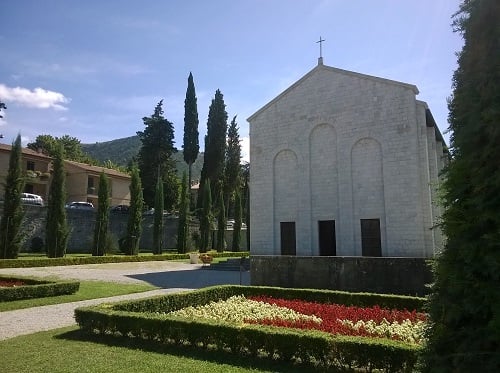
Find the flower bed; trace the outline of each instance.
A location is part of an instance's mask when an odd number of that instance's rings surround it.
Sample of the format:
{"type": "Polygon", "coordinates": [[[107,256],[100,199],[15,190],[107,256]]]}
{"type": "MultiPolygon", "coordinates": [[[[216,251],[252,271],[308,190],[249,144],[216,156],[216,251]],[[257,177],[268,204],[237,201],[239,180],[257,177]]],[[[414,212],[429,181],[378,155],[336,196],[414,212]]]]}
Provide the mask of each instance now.
{"type": "Polygon", "coordinates": [[[230,322],[241,324],[257,324],[282,327],[324,331],[336,335],[341,335],[388,338],[414,344],[422,344],[426,315],[415,311],[383,309],[377,306],[363,308],[359,307],[334,304],[325,304],[295,300],[278,299],[264,296],[246,298],[241,295],[231,297],[226,300],[214,302],[201,306],[196,307],[192,306],[160,315],[193,319],[201,319],[230,322]]]}
{"type": "Polygon", "coordinates": [[[0,301],[12,301],[24,299],[45,297],[72,294],[79,290],[80,282],[62,282],[39,280],[27,278],[0,277],[0,301]]]}
{"type": "Polygon", "coordinates": [[[412,371],[421,346],[401,340],[369,336],[333,334],[316,328],[301,329],[258,324],[250,321],[253,315],[259,320],[270,313],[279,312],[281,319],[287,322],[306,322],[315,323],[320,319],[314,315],[307,315],[292,309],[254,300],[253,297],[271,297],[290,302],[302,303],[313,302],[324,306],[335,302],[367,309],[381,303],[389,309],[410,305],[420,310],[425,299],[410,297],[374,294],[350,293],[336,291],[226,285],[138,300],[75,309],[75,318],[82,331],[89,333],[110,334],[127,338],[142,338],[159,342],[222,350],[242,355],[283,360],[323,367],[332,367],[362,371],[384,370],[389,372],[412,371]],[[238,320],[230,320],[243,303],[250,302],[250,314],[245,314],[238,320]],[[217,308],[216,303],[236,297],[220,309],[225,318],[218,316],[212,318],[206,316],[217,308]],[[203,314],[181,314],[198,309],[203,314]],[[257,308],[253,302],[263,303],[257,308]],[[242,301],[241,294],[246,298],[242,301]]]}

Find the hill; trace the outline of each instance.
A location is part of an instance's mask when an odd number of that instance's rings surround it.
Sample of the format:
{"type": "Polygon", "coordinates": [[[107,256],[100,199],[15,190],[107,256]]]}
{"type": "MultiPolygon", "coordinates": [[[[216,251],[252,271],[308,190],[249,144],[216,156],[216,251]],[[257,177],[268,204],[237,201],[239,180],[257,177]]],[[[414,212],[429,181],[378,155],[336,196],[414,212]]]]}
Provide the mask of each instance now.
{"type": "MultiPolygon", "coordinates": [[[[84,152],[90,156],[90,157],[102,162],[109,160],[118,165],[123,166],[127,166],[132,159],[137,155],[142,143],[137,135],[129,137],[119,139],[91,144],[81,144],[84,152]]],[[[188,167],[183,158],[183,153],[181,149],[173,155],[177,165],[177,172],[180,178],[183,172],[188,171],[188,167]]],[[[192,168],[192,179],[195,180],[200,179],[201,171],[203,164],[203,153],[200,153],[192,168]]]]}

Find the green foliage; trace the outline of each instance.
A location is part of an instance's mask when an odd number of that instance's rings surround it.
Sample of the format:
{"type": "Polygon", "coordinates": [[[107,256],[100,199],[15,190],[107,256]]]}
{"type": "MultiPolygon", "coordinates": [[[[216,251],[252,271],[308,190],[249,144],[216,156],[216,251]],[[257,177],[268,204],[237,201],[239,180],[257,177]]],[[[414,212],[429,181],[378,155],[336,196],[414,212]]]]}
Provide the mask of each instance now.
{"type": "Polygon", "coordinates": [[[0,276],[0,280],[8,281],[15,280],[21,281],[26,285],[22,285],[13,287],[0,287],[0,302],[9,301],[14,301],[24,299],[47,297],[58,296],[62,295],[73,294],[77,292],[79,288],[79,282],[59,282],[39,280],[23,278],[0,276]]]}
{"type": "Polygon", "coordinates": [[[20,134],[19,133],[12,145],[9,161],[9,166],[5,182],[4,193],[4,203],[3,214],[0,223],[0,257],[6,259],[16,259],[21,247],[21,224],[23,217],[23,212],[21,202],[21,196],[24,186],[24,178],[22,173],[21,158],[22,151],[20,134]]]}
{"type": "Polygon", "coordinates": [[[210,179],[207,179],[202,190],[201,191],[203,195],[202,206],[202,213],[200,221],[200,252],[204,253],[208,250],[210,233],[212,224],[212,205],[210,179]]]}
{"type": "Polygon", "coordinates": [[[219,202],[218,208],[217,225],[217,243],[216,250],[219,252],[223,252],[225,248],[226,243],[225,242],[226,218],[226,212],[224,202],[224,198],[222,189],[221,187],[218,200],[219,202]]]}
{"type": "Polygon", "coordinates": [[[184,172],[181,185],[181,193],[179,209],[178,231],[177,234],[177,249],[179,253],[185,253],[187,248],[187,243],[189,232],[188,220],[190,203],[189,198],[188,180],[185,172],[184,172]]]}
{"type": "Polygon", "coordinates": [[[155,199],[154,212],[153,235],[153,254],[162,254],[163,236],[163,212],[164,208],[163,187],[163,183],[159,176],[156,184],[155,199]]]}
{"type": "MultiPolygon", "coordinates": [[[[207,179],[211,180],[213,189],[212,194],[212,199],[215,200],[218,195],[218,189],[223,182],[226,142],[227,122],[228,116],[226,111],[222,93],[217,89],[215,96],[210,105],[207,124],[207,134],[205,138],[205,148],[204,161],[201,176],[200,188],[202,190],[207,179]]],[[[202,201],[199,199],[198,204],[199,207],[202,201]]]]}
{"type": "Polygon", "coordinates": [[[77,138],[66,135],[59,138],[48,135],[38,135],[34,142],[27,144],[27,148],[36,151],[41,151],[45,154],[55,158],[57,151],[59,145],[63,146],[65,159],[80,162],[88,162],[93,163],[91,159],[83,153],[82,145],[77,138]]]}
{"type": "Polygon", "coordinates": [[[109,180],[103,170],[100,176],[99,182],[98,201],[98,207],[95,227],[94,232],[94,236],[92,252],[92,256],[100,256],[105,255],[108,243],[109,212],[110,204],[109,200],[110,196],[109,184],[109,180]]]}
{"type": "Polygon", "coordinates": [[[129,187],[131,198],[127,226],[127,233],[123,243],[125,255],[137,255],[139,247],[139,243],[142,231],[141,220],[142,222],[143,199],[143,195],[141,181],[139,176],[139,172],[136,165],[133,165],[131,175],[131,183],[129,187]]]}
{"type": "Polygon", "coordinates": [[[184,121],[183,152],[184,161],[188,164],[188,185],[191,185],[192,177],[192,165],[197,159],[199,152],[199,137],[198,126],[199,124],[197,108],[197,101],[192,73],[190,72],[188,79],[188,84],[184,106],[185,110],[184,121]]]}
{"type": "Polygon", "coordinates": [[[64,166],[64,150],[60,143],[56,149],[53,165],[53,175],[49,191],[47,215],[46,218],[46,239],[45,239],[47,254],[51,258],[64,256],[66,252],[69,232],[65,208],[66,194],[66,186],[64,166]]]}
{"type": "MultiPolygon", "coordinates": [[[[323,332],[291,329],[258,325],[236,325],[220,321],[191,320],[155,315],[156,312],[170,312],[190,306],[200,306],[214,301],[226,299],[234,295],[267,295],[289,299],[313,300],[320,302],[333,299],[340,304],[354,304],[339,302],[344,298],[348,300],[358,300],[361,305],[375,301],[362,299],[381,295],[363,294],[352,294],[352,298],[348,297],[350,293],[320,290],[294,289],[236,286],[216,286],[193,291],[120,303],[110,306],[97,306],[77,309],[74,314],[78,324],[84,331],[103,334],[116,333],[126,337],[149,339],[163,343],[179,343],[200,347],[230,351],[234,354],[267,357],[284,361],[292,360],[301,364],[307,364],[314,361],[318,365],[329,368],[366,370],[370,371],[379,369],[389,372],[412,371],[418,351],[418,347],[395,341],[377,338],[333,336],[323,332]]],[[[401,297],[385,295],[386,304],[401,297]]],[[[422,305],[423,298],[415,298],[422,305]]],[[[395,303],[388,308],[397,308],[395,303]]]]}
{"type": "Polygon", "coordinates": [[[239,251],[240,247],[241,238],[242,216],[242,210],[241,195],[239,190],[237,190],[235,196],[235,208],[234,217],[235,221],[233,227],[233,233],[231,251],[239,251]]]}
{"type": "Polygon", "coordinates": [[[500,30],[498,21],[500,17],[500,3],[496,0],[464,0],[455,16],[454,26],[464,37],[464,47],[458,55],[458,67],[453,76],[453,94],[449,102],[449,129],[451,133],[451,159],[445,173],[443,228],[447,241],[444,251],[438,256],[434,270],[435,281],[429,301],[428,309],[432,322],[428,334],[427,348],[422,358],[422,372],[442,372],[497,371],[500,366],[500,223],[500,175],[499,171],[500,149],[500,135],[498,119],[500,115],[500,44],[500,30]]]}
{"type": "Polygon", "coordinates": [[[224,183],[225,195],[227,203],[234,199],[234,193],[241,188],[241,147],[239,135],[239,131],[235,115],[228,129],[225,170],[225,179],[224,183]]]}
{"type": "Polygon", "coordinates": [[[173,124],[164,117],[162,106],[164,101],[160,101],[155,108],[154,113],[149,117],[144,117],[143,122],[146,127],[144,131],[137,132],[142,144],[138,156],[138,162],[143,190],[144,203],[149,206],[154,206],[155,186],[159,175],[164,184],[164,208],[171,211],[177,202],[178,196],[178,184],[175,161],[172,155],[177,151],[174,145],[174,131],[173,124]]]}

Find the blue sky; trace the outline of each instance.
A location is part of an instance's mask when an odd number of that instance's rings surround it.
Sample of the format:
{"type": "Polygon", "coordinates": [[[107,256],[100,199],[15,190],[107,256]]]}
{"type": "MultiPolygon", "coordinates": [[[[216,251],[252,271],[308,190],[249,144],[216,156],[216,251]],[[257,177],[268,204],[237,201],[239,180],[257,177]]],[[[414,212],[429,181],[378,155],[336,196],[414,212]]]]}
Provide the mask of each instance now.
{"type": "Polygon", "coordinates": [[[0,123],[0,131],[4,136],[3,142],[10,144],[19,132],[25,144],[42,134],[75,136],[83,143],[101,142],[134,135],[144,128],[142,117],[151,115],[159,100],[164,99],[164,116],[174,123],[177,148],[182,148],[184,102],[189,72],[193,73],[198,101],[200,140],[202,147],[209,106],[217,88],[223,93],[229,120],[236,114],[245,150],[248,146],[248,117],[317,65],[319,51],[318,38],[323,36],[323,57],[326,65],[413,84],[419,88],[419,99],[427,102],[442,132],[447,128],[447,98],[451,92],[451,78],[456,66],[456,53],[462,46],[460,35],[451,31],[451,15],[457,11],[460,0],[430,0],[412,1],[390,0],[211,0],[132,1],[102,0],[71,1],[59,0],[15,0],[2,2],[0,17],[0,100],[8,106],[0,123]]]}

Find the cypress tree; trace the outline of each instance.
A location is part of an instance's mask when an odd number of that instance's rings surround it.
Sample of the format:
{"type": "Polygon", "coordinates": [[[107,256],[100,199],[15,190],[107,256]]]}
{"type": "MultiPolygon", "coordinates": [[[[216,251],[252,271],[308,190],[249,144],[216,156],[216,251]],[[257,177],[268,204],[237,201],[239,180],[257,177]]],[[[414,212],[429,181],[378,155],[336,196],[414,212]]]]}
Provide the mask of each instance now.
{"type": "Polygon", "coordinates": [[[448,238],[443,252],[437,256],[434,271],[434,281],[428,307],[430,318],[430,327],[427,334],[428,342],[422,358],[422,372],[497,372],[500,366],[500,174],[500,132],[499,128],[500,108],[500,3],[496,0],[464,0],[455,16],[454,25],[464,38],[464,46],[458,57],[458,67],[453,76],[453,94],[449,102],[449,123],[451,151],[451,160],[445,171],[443,190],[444,198],[443,230],[448,238]]]}
{"type": "Polygon", "coordinates": [[[103,170],[99,179],[98,202],[98,206],[95,229],[94,230],[94,235],[92,255],[95,256],[101,256],[105,255],[108,236],[109,214],[109,209],[110,205],[109,200],[110,195],[108,178],[103,170]]]}
{"type": "Polygon", "coordinates": [[[142,187],[138,169],[136,163],[132,166],[130,190],[131,199],[128,217],[127,232],[124,242],[125,246],[125,253],[128,255],[138,255],[139,243],[142,231],[142,227],[141,224],[142,220],[143,200],[142,187]]]}
{"type": "Polygon", "coordinates": [[[163,236],[163,211],[164,207],[163,190],[163,183],[159,176],[156,183],[155,202],[154,212],[153,235],[153,254],[162,254],[163,236]]]}
{"type": "Polygon", "coordinates": [[[184,122],[183,151],[184,160],[188,165],[188,185],[191,186],[192,178],[192,165],[197,159],[199,152],[199,135],[198,128],[199,124],[197,108],[197,101],[192,73],[190,72],[188,79],[188,85],[184,105],[185,109],[184,122]]]}
{"type": "Polygon", "coordinates": [[[22,173],[21,162],[22,151],[20,134],[19,133],[12,145],[9,161],[9,166],[5,183],[4,202],[4,206],[2,218],[0,224],[0,246],[1,258],[6,259],[13,259],[17,258],[21,247],[21,240],[20,229],[23,216],[23,212],[21,202],[21,196],[24,186],[24,178],[22,173]]]}
{"type": "MultiPolygon", "coordinates": [[[[205,137],[205,144],[204,161],[201,173],[201,177],[200,188],[202,189],[206,180],[210,178],[213,187],[212,194],[212,201],[219,197],[219,189],[222,185],[223,181],[226,143],[227,121],[228,116],[225,107],[223,96],[220,90],[216,90],[215,96],[210,105],[207,123],[207,134],[205,137]]],[[[198,205],[200,207],[201,198],[199,195],[198,205]]]]}
{"type": "Polygon", "coordinates": [[[69,232],[65,208],[66,194],[64,163],[64,152],[62,144],[57,144],[53,166],[53,174],[49,192],[48,205],[46,221],[46,248],[48,256],[52,258],[65,256],[69,232]]]}
{"type": "Polygon", "coordinates": [[[188,226],[189,206],[189,198],[188,194],[189,192],[188,188],[186,172],[184,172],[183,175],[181,187],[181,193],[179,211],[178,229],[177,240],[177,247],[178,253],[185,253],[187,249],[187,239],[189,232],[188,226]]]}
{"type": "Polygon", "coordinates": [[[229,212],[229,204],[234,198],[234,194],[241,186],[241,147],[238,126],[236,122],[236,116],[234,116],[228,130],[226,156],[226,163],[224,171],[225,181],[224,185],[225,189],[225,199],[228,204],[227,208],[229,212]]]}
{"type": "Polygon", "coordinates": [[[200,253],[206,253],[209,245],[209,238],[211,229],[212,221],[212,216],[211,209],[212,211],[211,192],[210,179],[206,179],[202,192],[203,193],[202,206],[202,213],[200,221],[200,253]]]}
{"type": "Polygon", "coordinates": [[[233,233],[231,251],[235,252],[240,250],[241,235],[242,219],[242,209],[241,194],[239,190],[237,190],[235,196],[235,209],[234,216],[235,222],[233,226],[233,233]]]}
{"type": "Polygon", "coordinates": [[[223,252],[225,247],[225,237],[226,223],[227,225],[226,218],[226,214],[224,202],[223,192],[221,187],[220,191],[218,201],[219,199],[217,226],[217,243],[216,250],[219,252],[223,252]]]}

